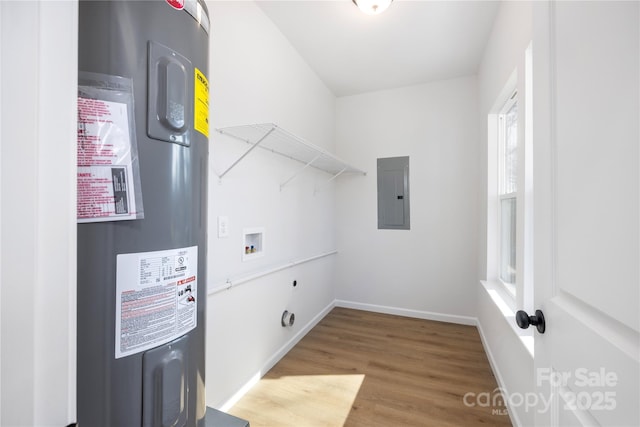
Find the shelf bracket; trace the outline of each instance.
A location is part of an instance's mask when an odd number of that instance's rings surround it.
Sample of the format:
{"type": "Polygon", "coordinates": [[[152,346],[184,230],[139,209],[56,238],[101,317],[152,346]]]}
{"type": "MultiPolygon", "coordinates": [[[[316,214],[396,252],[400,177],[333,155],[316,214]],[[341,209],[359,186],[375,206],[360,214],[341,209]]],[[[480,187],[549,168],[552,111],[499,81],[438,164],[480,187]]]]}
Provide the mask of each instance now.
{"type": "MultiPolygon", "coordinates": [[[[342,174],[347,170],[347,167],[344,167],[344,168],[335,174],[330,177],[329,179],[325,181],[323,185],[326,185],[338,177],[342,174]]],[[[321,189],[317,188],[314,190],[314,194],[317,194],[320,190],[321,189]]]]}
{"type": "Polygon", "coordinates": [[[310,161],[303,166],[303,167],[298,170],[291,176],[280,185],[280,190],[281,190],[292,180],[296,177],[303,171],[310,166],[319,158],[323,156],[323,155],[324,154],[320,153],[310,161]]]}
{"type": "Polygon", "coordinates": [[[330,182],[339,176],[346,171],[347,168],[346,167],[344,168],[334,175],[329,179],[325,182],[328,183],[330,182]]]}
{"type": "MultiPolygon", "coordinates": [[[[223,173],[218,176],[219,179],[221,179],[233,168],[262,142],[276,129],[276,126],[274,125],[261,137],[244,153],[227,168],[223,173]]],[[[233,136],[234,135],[228,135],[233,136]]],[[[225,132],[220,132],[223,133],[225,132]]],[[[245,141],[248,142],[250,141],[245,141]]]]}

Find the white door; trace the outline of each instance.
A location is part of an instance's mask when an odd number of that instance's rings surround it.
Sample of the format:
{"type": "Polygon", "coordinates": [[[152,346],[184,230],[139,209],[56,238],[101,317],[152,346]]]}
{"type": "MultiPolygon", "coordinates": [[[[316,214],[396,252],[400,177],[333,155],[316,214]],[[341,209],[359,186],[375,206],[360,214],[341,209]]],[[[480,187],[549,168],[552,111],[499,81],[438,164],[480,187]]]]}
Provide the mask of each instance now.
{"type": "Polygon", "coordinates": [[[546,333],[535,333],[535,377],[539,393],[551,402],[548,408],[537,406],[536,425],[567,425],[640,426],[640,316],[639,186],[640,94],[640,10],[638,1],[560,2],[534,2],[533,39],[534,263],[535,306],[545,314],[546,333]]]}

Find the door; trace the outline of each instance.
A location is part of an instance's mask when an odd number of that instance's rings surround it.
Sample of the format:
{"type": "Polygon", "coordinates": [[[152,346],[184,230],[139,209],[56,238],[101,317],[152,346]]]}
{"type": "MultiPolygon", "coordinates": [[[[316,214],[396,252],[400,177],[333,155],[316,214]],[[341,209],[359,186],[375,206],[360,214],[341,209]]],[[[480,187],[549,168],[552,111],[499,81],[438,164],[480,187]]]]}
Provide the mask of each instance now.
{"type": "Polygon", "coordinates": [[[547,332],[535,334],[535,380],[542,402],[537,406],[536,425],[640,426],[639,249],[639,150],[640,84],[639,2],[534,2],[533,38],[534,238],[534,296],[536,307],[544,313],[547,332]]]}

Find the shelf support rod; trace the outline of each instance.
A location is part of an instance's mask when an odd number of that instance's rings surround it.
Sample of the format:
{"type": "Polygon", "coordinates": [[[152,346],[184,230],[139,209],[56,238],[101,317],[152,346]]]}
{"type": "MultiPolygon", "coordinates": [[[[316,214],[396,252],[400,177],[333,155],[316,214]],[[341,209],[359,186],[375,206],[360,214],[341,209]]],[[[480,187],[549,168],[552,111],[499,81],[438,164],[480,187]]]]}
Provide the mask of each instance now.
{"type": "MultiPolygon", "coordinates": [[[[325,181],[323,185],[327,185],[332,181],[342,174],[346,171],[348,167],[344,167],[344,168],[330,178],[326,181],[325,181]]],[[[320,190],[317,186],[314,190],[314,195],[318,193],[320,190]]]]}
{"type": "Polygon", "coordinates": [[[320,153],[310,161],[297,171],[285,181],[280,185],[280,190],[281,190],[292,180],[308,167],[314,163],[318,158],[322,157],[323,153],[320,153]]]}
{"type": "Polygon", "coordinates": [[[326,181],[326,185],[327,184],[338,177],[339,176],[347,170],[347,167],[345,167],[326,181]]]}
{"type": "Polygon", "coordinates": [[[274,126],[270,129],[261,137],[244,153],[235,161],[220,175],[219,174],[219,179],[221,179],[233,168],[245,157],[252,151],[272,133],[277,127],[274,126]]]}

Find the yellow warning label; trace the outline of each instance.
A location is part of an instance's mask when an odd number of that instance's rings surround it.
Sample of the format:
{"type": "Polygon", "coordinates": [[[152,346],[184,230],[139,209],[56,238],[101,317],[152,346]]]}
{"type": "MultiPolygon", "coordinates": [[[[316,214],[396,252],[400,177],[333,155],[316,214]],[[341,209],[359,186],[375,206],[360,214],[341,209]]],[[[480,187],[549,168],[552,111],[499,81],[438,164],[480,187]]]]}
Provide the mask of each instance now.
{"type": "Polygon", "coordinates": [[[208,119],[209,113],[209,86],[208,81],[204,74],[197,68],[195,68],[194,100],[195,104],[194,111],[194,129],[209,137],[209,123],[208,119]]]}

